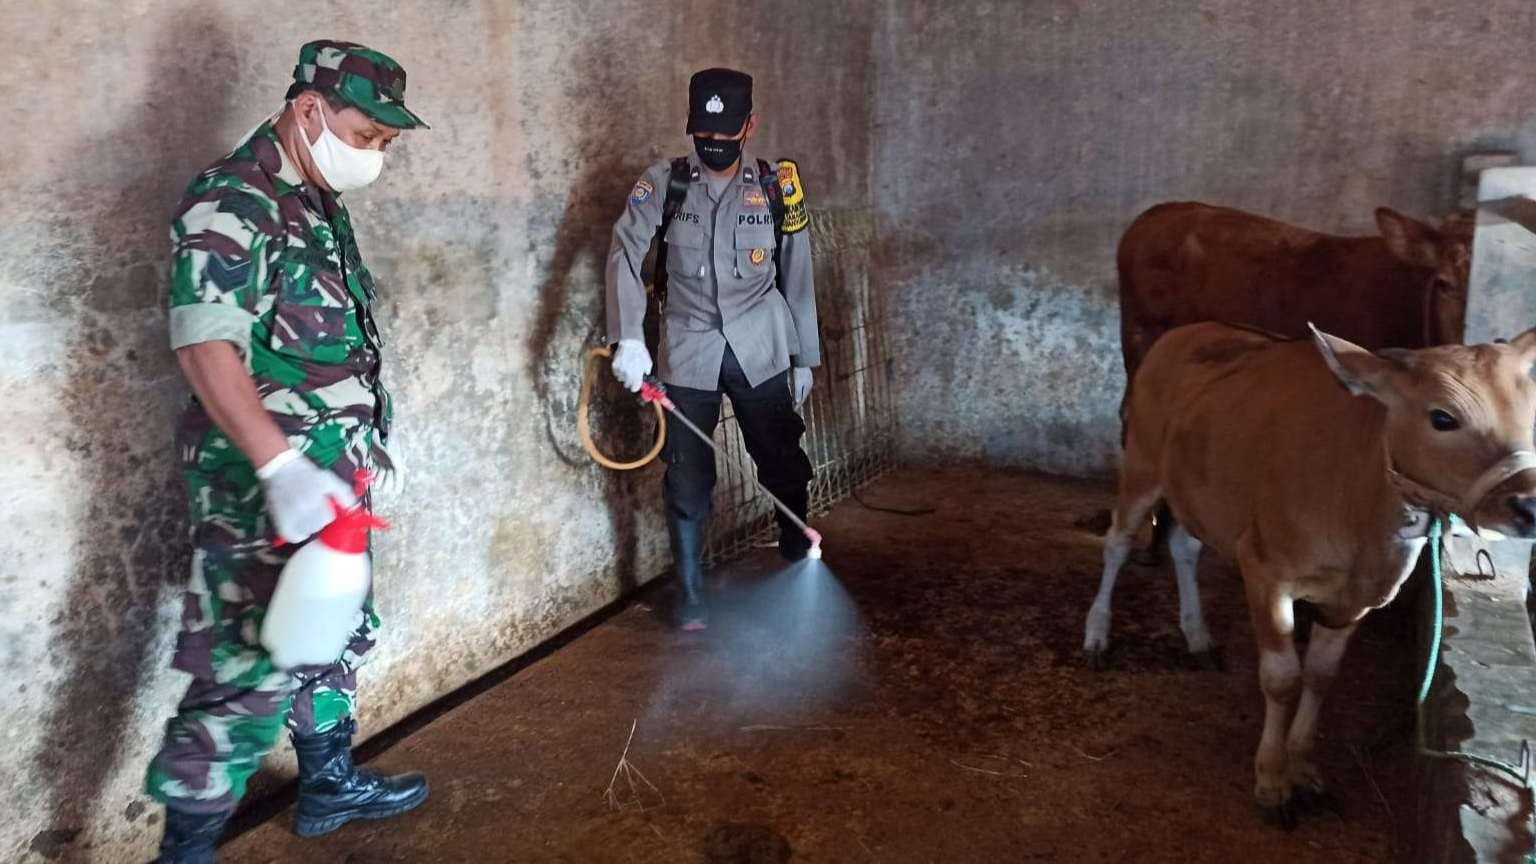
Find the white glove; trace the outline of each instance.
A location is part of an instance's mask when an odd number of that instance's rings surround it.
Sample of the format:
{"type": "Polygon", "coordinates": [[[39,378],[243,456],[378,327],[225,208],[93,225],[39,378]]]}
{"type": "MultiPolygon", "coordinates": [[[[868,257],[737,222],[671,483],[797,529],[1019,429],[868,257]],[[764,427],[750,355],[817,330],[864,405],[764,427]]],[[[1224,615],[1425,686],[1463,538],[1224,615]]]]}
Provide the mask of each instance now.
{"type": "Polygon", "coordinates": [[[398,495],[403,489],[404,479],[403,464],[396,454],[386,449],[382,442],[374,441],[371,450],[371,458],[374,464],[373,476],[370,487],[375,496],[390,497],[398,495]]]}
{"type": "Polygon", "coordinates": [[[804,402],[813,388],[813,374],[811,368],[794,368],[792,372],[792,390],[795,408],[799,408],[804,402]]]}
{"type": "Polygon", "coordinates": [[[641,340],[628,339],[620,341],[612,361],[612,367],[615,377],[628,389],[633,392],[640,392],[644,376],[652,372],[653,362],[645,345],[641,340]]]}
{"type": "Polygon", "coordinates": [[[331,502],[332,497],[345,509],[353,506],[358,502],[350,487],[334,473],[322,468],[296,451],[289,449],[256,470],[266,501],[267,510],[277,535],[289,543],[303,542],[317,533],[336,518],[331,502]]]}

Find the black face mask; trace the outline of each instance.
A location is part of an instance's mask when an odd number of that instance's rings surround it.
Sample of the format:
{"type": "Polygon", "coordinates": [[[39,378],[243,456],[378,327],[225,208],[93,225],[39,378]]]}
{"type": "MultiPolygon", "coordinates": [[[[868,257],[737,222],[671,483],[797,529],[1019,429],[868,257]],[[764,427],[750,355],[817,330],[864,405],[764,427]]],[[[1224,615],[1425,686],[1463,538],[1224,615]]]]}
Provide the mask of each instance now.
{"type": "Polygon", "coordinates": [[[694,135],[693,139],[696,152],[702,164],[707,168],[714,171],[722,171],[736,163],[741,156],[742,140],[715,139],[694,135]]]}

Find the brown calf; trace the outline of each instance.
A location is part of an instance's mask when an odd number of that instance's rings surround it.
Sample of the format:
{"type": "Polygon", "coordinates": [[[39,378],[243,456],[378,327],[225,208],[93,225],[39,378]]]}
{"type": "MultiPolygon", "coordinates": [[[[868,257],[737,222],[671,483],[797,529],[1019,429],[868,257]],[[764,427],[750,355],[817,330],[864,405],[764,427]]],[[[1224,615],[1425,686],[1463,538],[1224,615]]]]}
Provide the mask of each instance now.
{"type": "Polygon", "coordinates": [[[1323,793],[1312,755],[1320,703],[1359,618],[1391,601],[1419,558],[1432,516],[1454,512],[1478,528],[1528,538],[1536,535],[1536,454],[1533,450],[1536,387],[1529,374],[1536,357],[1536,329],[1503,344],[1371,352],[1316,330],[1312,339],[1283,340],[1234,326],[1205,323],[1174,329],[1157,342],[1137,374],[1130,404],[1118,504],[1105,543],[1103,580],[1086,625],[1085,650],[1096,657],[1108,649],[1111,592],[1133,543],[1134,528],[1160,500],[1168,503],[1176,523],[1169,541],[1179,588],[1181,625],[1191,652],[1209,652],[1213,646],[1201,614],[1195,563],[1205,545],[1239,562],[1260,654],[1259,675],[1268,708],[1256,760],[1256,798],[1266,817],[1294,826],[1294,807],[1323,793]],[[1293,602],[1309,601],[1319,612],[1302,665],[1292,641],[1293,602]]]}
{"type": "MultiPolygon", "coordinates": [[[[1471,212],[1453,214],[1437,229],[1384,207],[1375,211],[1380,236],[1343,237],[1323,234],[1239,210],[1193,202],[1159,204],[1140,215],[1123,235],[1117,251],[1123,359],[1128,379],[1123,414],[1137,369],[1156,340],[1173,327],[1206,321],[1241,324],[1292,338],[1308,336],[1307,323],[1368,349],[1425,347],[1462,342],[1475,217],[1471,212]]],[[[1149,554],[1136,559],[1151,564],[1167,526],[1160,519],[1149,554]]]]}

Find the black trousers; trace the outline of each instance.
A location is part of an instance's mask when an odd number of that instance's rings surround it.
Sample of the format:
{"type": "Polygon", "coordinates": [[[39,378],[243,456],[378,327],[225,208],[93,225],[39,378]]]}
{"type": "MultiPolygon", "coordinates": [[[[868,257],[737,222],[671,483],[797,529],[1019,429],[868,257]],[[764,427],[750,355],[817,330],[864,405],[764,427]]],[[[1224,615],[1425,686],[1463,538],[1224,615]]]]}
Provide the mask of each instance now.
{"type": "MultiPolygon", "coordinates": [[[[758,477],[764,486],[802,519],[806,516],[809,484],[813,475],[812,463],[799,444],[806,428],[793,403],[788,370],[752,388],[733,351],[727,346],[717,390],[669,386],[667,392],[681,413],[711,437],[718,423],[722,395],[729,396],[748,451],[758,469],[758,477]]],[[[668,517],[705,523],[711,514],[712,496],[717,477],[714,451],[678,423],[669,430],[665,450],[664,501],[668,517]]],[[[787,523],[779,514],[780,525],[787,523]]]]}

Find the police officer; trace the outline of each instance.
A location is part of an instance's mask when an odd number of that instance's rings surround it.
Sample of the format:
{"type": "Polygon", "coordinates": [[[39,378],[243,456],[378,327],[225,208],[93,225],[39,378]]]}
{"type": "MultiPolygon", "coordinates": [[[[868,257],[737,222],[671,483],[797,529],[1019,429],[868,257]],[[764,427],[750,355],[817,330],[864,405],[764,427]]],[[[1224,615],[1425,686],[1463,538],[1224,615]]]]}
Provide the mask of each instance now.
{"type": "Polygon", "coordinates": [[[352,641],[335,663],[295,669],[277,668],[259,641],[260,626],[279,574],[295,547],[332,520],[331,502],[356,504],[350,485],[359,468],[396,476],[386,450],[391,402],[380,380],[380,335],[374,320],[375,285],[364,265],[341,193],[363,187],[380,175],[387,147],[402,131],[427,125],[404,105],[405,72],[393,59],[357,44],[318,40],[302,47],[285,106],[193,181],[178,206],[172,226],[171,343],[193,392],[177,431],[177,448],[192,507],[194,563],[173,665],[193,678],[146,776],[147,792],[167,807],[159,861],[166,864],[211,864],[218,835],[263,757],[274,745],[286,720],[297,753],[301,780],[294,830],[305,837],[330,832],[353,818],[382,818],[413,808],[427,798],[427,783],[419,773],[387,778],[354,767],[351,756],[356,670],[376,639],[379,624],[370,600],[359,610],[352,641]]]}
{"type": "MultiPolygon", "coordinates": [[[[628,389],[637,390],[653,365],[642,334],[648,297],[640,275],[642,263],[667,211],[671,211],[664,237],[665,268],[655,281],[668,285],[661,323],[660,376],[681,413],[709,434],[716,428],[722,395],[728,396],[763,485],[804,519],[813,467],[799,444],[806,427],[796,410],[810,392],[820,352],[808,225],[795,162],[763,163],[744,148],[760,122],[752,110],[752,78],[742,72],[714,67],[690,78],[687,133],[693,137],[694,156],[658,162],[634,185],[624,212],[615,225],[606,274],[608,341],[617,344],[613,372],[628,389]]],[[[673,617],[682,630],[698,630],[707,626],[702,591],[701,555],[716,477],[714,453],[693,435],[679,428],[666,440],[663,494],[680,597],[673,617]]],[[[780,551],[789,561],[805,558],[810,542],[780,513],[780,551]]]]}

